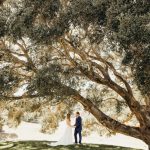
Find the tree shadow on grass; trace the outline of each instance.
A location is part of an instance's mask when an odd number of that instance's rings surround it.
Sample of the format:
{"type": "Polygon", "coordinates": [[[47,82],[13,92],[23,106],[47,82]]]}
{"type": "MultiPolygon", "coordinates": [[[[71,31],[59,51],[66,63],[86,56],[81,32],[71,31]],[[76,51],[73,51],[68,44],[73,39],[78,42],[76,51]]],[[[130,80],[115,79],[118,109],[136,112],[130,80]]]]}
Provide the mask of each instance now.
{"type": "Polygon", "coordinates": [[[21,141],[19,142],[1,142],[0,145],[0,150],[2,149],[13,150],[77,150],[75,149],[82,150],[136,150],[136,149],[120,147],[121,146],[110,146],[106,145],[90,144],[75,145],[65,146],[56,146],[54,147],[47,145],[49,142],[43,141],[21,141]]]}

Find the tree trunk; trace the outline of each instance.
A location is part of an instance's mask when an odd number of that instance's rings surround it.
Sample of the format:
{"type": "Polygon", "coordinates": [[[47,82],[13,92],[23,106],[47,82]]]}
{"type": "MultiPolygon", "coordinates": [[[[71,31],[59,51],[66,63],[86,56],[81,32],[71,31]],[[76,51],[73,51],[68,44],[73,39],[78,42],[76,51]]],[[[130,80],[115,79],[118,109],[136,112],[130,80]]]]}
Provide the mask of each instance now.
{"type": "Polygon", "coordinates": [[[139,129],[135,127],[126,126],[126,125],[120,123],[120,126],[118,122],[113,120],[112,118],[112,120],[107,117],[109,116],[103,116],[102,118],[102,115],[99,109],[98,111],[97,109],[94,105],[94,107],[92,107],[90,111],[93,115],[98,121],[100,123],[106,127],[112,130],[113,131],[126,135],[139,139],[143,141],[149,146],[149,150],[150,150],[150,129],[144,129],[144,131],[140,131],[143,129],[139,128],[139,129]]]}
{"type": "Polygon", "coordinates": [[[141,131],[142,133],[142,139],[140,140],[142,140],[148,145],[148,149],[150,150],[150,129],[148,130],[145,129],[145,131],[141,131]]]}
{"type": "Polygon", "coordinates": [[[147,106],[150,106],[150,94],[148,95],[147,95],[143,98],[145,98],[145,102],[147,106]]]}
{"type": "Polygon", "coordinates": [[[126,135],[139,139],[143,141],[148,145],[149,145],[149,150],[150,150],[150,129],[148,128],[143,129],[140,127],[128,126],[119,122],[104,114],[97,106],[93,104],[90,100],[86,99],[80,95],[76,95],[75,99],[83,105],[85,109],[91,113],[98,121],[100,123],[106,127],[112,130],[113,131],[126,135]]]}

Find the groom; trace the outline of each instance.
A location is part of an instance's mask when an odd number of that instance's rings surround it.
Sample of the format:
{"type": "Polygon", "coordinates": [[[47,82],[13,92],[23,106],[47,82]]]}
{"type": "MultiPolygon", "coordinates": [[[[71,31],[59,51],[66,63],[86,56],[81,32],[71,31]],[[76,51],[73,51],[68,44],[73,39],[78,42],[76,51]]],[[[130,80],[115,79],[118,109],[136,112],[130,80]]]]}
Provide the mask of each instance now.
{"type": "Polygon", "coordinates": [[[77,140],[77,134],[79,134],[79,142],[81,145],[82,137],[81,133],[82,129],[82,118],[80,117],[80,113],[78,112],[76,112],[76,121],[74,126],[75,126],[74,136],[76,145],[78,143],[77,140]]]}

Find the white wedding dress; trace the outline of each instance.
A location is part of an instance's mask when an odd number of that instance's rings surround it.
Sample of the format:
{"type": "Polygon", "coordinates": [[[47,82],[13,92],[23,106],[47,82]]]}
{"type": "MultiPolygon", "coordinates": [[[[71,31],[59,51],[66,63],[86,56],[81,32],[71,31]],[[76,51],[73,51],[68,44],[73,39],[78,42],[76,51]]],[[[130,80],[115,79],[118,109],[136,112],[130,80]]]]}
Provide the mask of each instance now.
{"type": "Polygon", "coordinates": [[[65,123],[65,127],[66,125],[64,133],[61,138],[60,138],[58,142],[54,143],[49,144],[52,146],[65,145],[72,145],[73,144],[72,133],[72,129],[70,121],[69,122],[66,118],[65,123]]]}

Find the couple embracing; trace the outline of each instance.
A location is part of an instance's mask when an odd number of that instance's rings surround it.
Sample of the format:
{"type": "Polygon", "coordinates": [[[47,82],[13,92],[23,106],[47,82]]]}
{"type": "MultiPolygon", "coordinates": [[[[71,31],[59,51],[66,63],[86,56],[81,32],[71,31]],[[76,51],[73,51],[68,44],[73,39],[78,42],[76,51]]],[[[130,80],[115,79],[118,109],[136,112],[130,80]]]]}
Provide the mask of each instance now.
{"type": "Polygon", "coordinates": [[[79,143],[80,145],[82,141],[82,133],[81,135],[82,127],[82,119],[79,112],[76,112],[76,120],[74,125],[71,125],[71,123],[70,114],[67,114],[65,122],[66,126],[66,127],[65,131],[63,135],[59,140],[58,142],[50,144],[51,146],[64,145],[71,145],[73,144],[72,135],[72,128],[74,128],[74,136],[75,144],[79,143]],[[78,141],[77,135],[79,135],[79,139],[78,141]]]}

